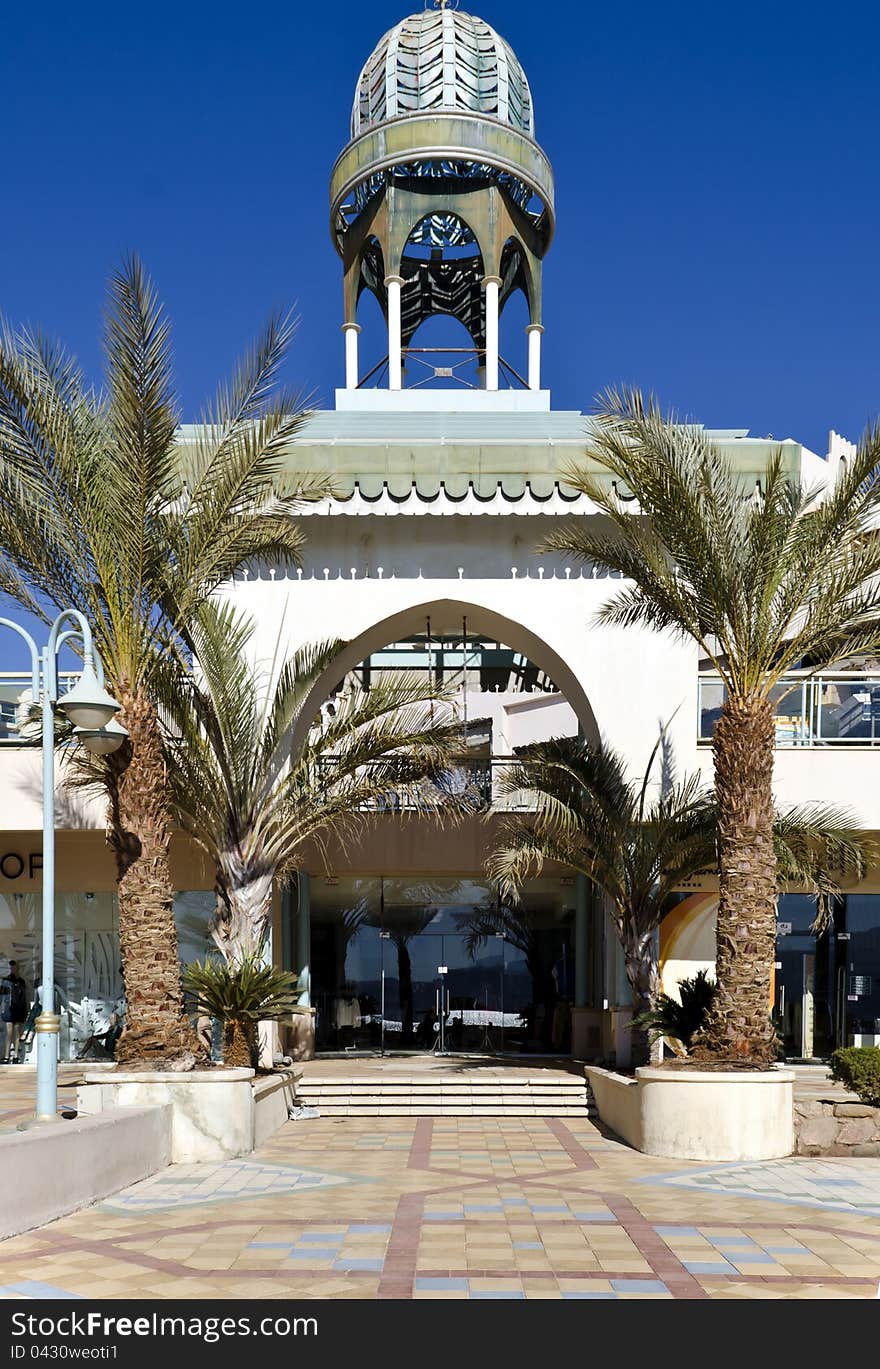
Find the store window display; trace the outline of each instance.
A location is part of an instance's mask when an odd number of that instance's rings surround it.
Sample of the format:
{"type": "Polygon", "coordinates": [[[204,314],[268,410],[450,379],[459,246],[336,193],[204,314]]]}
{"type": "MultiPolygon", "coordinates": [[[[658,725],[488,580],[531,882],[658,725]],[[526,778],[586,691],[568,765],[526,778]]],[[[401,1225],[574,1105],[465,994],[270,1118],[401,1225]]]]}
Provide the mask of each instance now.
{"type": "MultiPolygon", "coordinates": [[[[60,1017],[59,1052],[61,1060],[109,1059],[124,1024],[124,988],[120,964],[116,897],[113,892],[59,892],[56,898],[55,971],[54,1006],[60,1017]]],[[[0,1043],[0,1055],[22,1063],[32,1063],[35,1057],[34,1024],[41,1008],[41,892],[0,894],[0,1010],[6,1040],[0,1043]],[[13,999],[10,975],[24,982],[24,1012],[19,1008],[20,988],[13,999]]],[[[185,962],[204,956],[211,949],[209,922],[215,901],[211,891],[189,891],[180,893],[175,901],[181,959],[185,962]]]]}

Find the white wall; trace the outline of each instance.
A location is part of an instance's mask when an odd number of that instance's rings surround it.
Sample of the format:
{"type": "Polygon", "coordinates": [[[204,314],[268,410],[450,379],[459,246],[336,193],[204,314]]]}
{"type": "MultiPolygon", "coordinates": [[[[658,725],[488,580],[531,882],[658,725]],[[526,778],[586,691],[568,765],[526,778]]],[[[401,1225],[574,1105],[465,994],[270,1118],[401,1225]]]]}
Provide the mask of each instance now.
{"type": "Polygon", "coordinates": [[[650,632],[599,627],[594,622],[596,611],[621,582],[577,571],[536,555],[532,550],[553,520],[544,517],[398,518],[367,517],[335,520],[325,541],[326,520],[320,521],[321,545],[308,555],[301,575],[263,571],[260,577],[236,581],[232,592],[236,601],[257,619],[256,654],[267,661],[274,656],[279,632],[287,648],[334,635],[359,643],[344,661],[347,669],[375,649],[408,633],[424,631],[428,614],[435,632],[459,627],[465,613],[470,631],[484,631],[526,654],[551,675],[590,732],[593,723],[639,769],[645,766],[661,724],[670,720],[670,738],[681,764],[695,765],[697,651],[650,632]]]}
{"type": "MultiPolygon", "coordinates": [[[[256,654],[267,661],[274,656],[279,633],[286,648],[335,636],[355,643],[339,660],[345,670],[387,643],[423,630],[429,614],[433,631],[458,630],[465,615],[471,632],[486,632],[531,657],[551,675],[569,703],[538,695],[470,695],[469,716],[494,716],[497,755],[540,737],[572,733],[577,719],[589,736],[599,732],[625,756],[634,774],[642,773],[661,726],[667,723],[670,748],[678,773],[699,769],[711,780],[711,750],[697,747],[697,651],[686,643],[645,630],[608,628],[596,624],[596,613],[622,582],[567,565],[558,556],[538,554],[538,545],[551,529],[580,515],[497,513],[471,516],[336,515],[299,518],[307,539],[302,569],[287,573],[268,566],[229,587],[228,593],[257,618],[256,654]]],[[[880,831],[880,757],[870,748],[781,750],[776,755],[776,797],[783,806],[815,798],[849,807],[865,826],[880,831]]],[[[0,830],[37,830],[40,825],[39,751],[0,748],[0,830]]],[[[102,828],[102,803],[58,792],[58,826],[102,828]]],[[[323,683],[323,692],[337,682],[341,669],[323,683]]],[[[317,706],[324,694],[319,690],[310,702],[317,706]]]]}
{"type": "MultiPolygon", "coordinates": [[[[5,744],[0,747],[0,831],[42,830],[42,792],[41,749],[37,747],[23,747],[5,744]]],[[[56,753],[56,788],[55,801],[57,829],[103,828],[105,824],[105,809],[100,797],[65,788],[63,782],[63,753],[56,753]]]]}

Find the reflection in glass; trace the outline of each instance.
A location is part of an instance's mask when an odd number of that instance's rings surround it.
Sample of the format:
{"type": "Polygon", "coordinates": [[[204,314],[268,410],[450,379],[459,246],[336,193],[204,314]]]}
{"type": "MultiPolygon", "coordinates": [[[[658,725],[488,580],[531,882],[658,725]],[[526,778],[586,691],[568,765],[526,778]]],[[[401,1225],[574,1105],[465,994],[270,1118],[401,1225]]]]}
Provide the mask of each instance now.
{"type": "Polygon", "coordinates": [[[845,902],[845,928],[847,939],[837,941],[840,954],[839,991],[847,1039],[839,1044],[880,1045],[880,894],[847,895],[845,902]]]}
{"type": "Polygon", "coordinates": [[[806,895],[786,894],[779,897],[777,916],[777,953],[775,1017],[786,1057],[794,1059],[810,1059],[830,1054],[835,1044],[835,1010],[834,939],[828,931],[818,937],[811,931],[816,915],[816,900],[806,895]]]}
{"type": "MultiPolygon", "coordinates": [[[[61,1060],[75,1060],[92,1037],[108,1030],[114,1006],[121,994],[115,896],[110,893],[61,892],[56,896],[55,976],[54,1005],[61,1018],[59,1050],[61,1060]]],[[[29,892],[0,897],[0,979],[9,973],[9,960],[17,960],[19,974],[24,978],[26,997],[32,1019],[40,1009],[36,1006],[41,967],[41,892],[29,892]]],[[[31,1030],[22,1045],[19,1060],[33,1063],[35,1046],[31,1030]]]]}
{"type": "Polygon", "coordinates": [[[486,880],[450,878],[316,879],[312,886],[312,982],[317,1010],[317,1045],[320,1050],[372,1049],[560,1053],[570,1050],[570,1005],[573,994],[573,905],[568,882],[555,879],[531,881],[518,908],[500,908],[496,888],[486,880]]]}
{"type": "MultiPolygon", "coordinates": [[[[62,1060],[113,1058],[105,1038],[116,1014],[124,1013],[123,987],[120,964],[116,894],[109,892],[59,892],[55,900],[55,1007],[60,1016],[59,1053],[62,1060]]],[[[42,893],[37,891],[0,895],[0,980],[8,974],[10,959],[18,961],[18,973],[25,979],[27,1002],[35,1018],[36,991],[40,981],[41,954],[42,893]]],[[[203,956],[212,946],[208,930],[215,899],[210,891],[181,892],[175,899],[180,955],[184,962],[203,956]]],[[[18,1060],[33,1063],[35,1047],[31,1030],[27,1033],[18,1060]]]]}
{"type": "Polygon", "coordinates": [[[379,930],[381,887],[379,879],[346,877],[337,879],[315,879],[312,884],[311,908],[312,998],[316,1013],[316,1047],[321,1050],[379,1049],[381,1045],[382,1003],[382,966],[379,930]]]}

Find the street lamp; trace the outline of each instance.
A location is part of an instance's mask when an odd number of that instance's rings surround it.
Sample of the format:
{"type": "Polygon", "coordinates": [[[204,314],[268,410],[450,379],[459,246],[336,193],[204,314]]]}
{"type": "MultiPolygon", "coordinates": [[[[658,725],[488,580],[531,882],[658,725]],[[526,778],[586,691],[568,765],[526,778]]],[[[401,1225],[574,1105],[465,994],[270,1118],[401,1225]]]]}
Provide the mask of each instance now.
{"type": "Polygon", "coordinates": [[[0,625],[15,631],[27,644],[31,655],[32,697],[41,704],[42,734],[43,860],[41,990],[41,1011],[35,1023],[37,1078],[36,1116],[24,1126],[57,1120],[57,1072],[60,1019],[54,1010],[55,856],[54,792],[55,786],[54,745],[54,714],[57,707],[74,725],[74,735],[91,753],[104,755],[116,750],[129,733],[113,720],[121,705],[105,689],[100,661],[96,661],[91,630],[83,614],[69,608],[60,613],[51,627],[48,644],[40,651],[30,634],[19,624],[0,616],[0,625]],[[73,638],[81,642],[84,668],[75,686],[60,698],[58,692],[58,656],[63,645],[73,638]]]}

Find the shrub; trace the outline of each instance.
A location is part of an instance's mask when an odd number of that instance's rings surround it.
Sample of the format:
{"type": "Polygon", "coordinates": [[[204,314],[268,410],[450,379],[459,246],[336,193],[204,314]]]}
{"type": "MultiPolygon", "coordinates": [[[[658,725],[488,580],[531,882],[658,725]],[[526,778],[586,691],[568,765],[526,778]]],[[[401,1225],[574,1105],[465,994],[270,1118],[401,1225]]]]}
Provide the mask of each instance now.
{"type": "Polygon", "coordinates": [[[222,1021],[224,1026],[224,1063],[228,1066],[258,1066],[257,1023],[261,1020],[276,1020],[294,1011],[300,992],[295,975],[266,966],[256,954],[235,963],[217,960],[197,961],[186,967],[183,976],[184,988],[192,998],[197,1009],[222,1021]]]}
{"type": "Polygon", "coordinates": [[[833,1053],[831,1059],[831,1075],[834,1080],[842,1083],[852,1091],[856,1093],[862,1102],[868,1105],[880,1107],[880,1047],[860,1047],[840,1048],[833,1053]]]}
{"type": "Polygon", "coordinates": [[[687,1051],[690,1046],[692,1039],[705,1023],[716,993],[716,985],[705,970],[700,970],[691,978],[681,980],[678,987],[679,999],[663,993],[659,993],[652,1009],[634,1018],[630,1024],[631,1030],[646,1031],[652,1043],[660,1038],[665,1037],[680,1041],[687,1051]]]}

